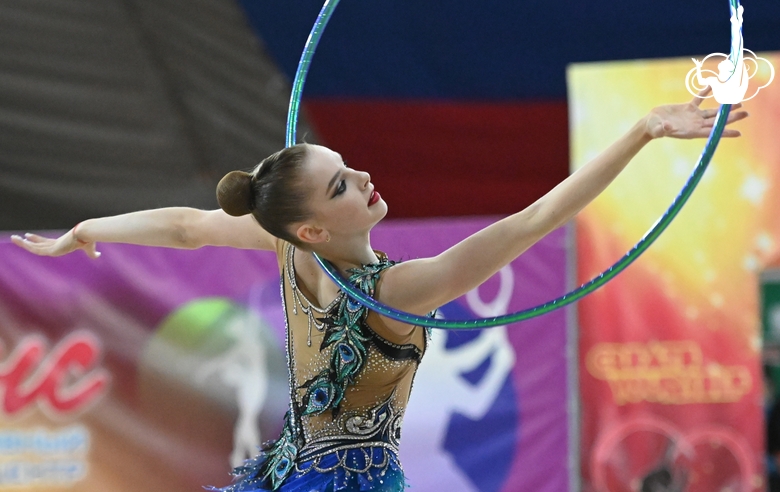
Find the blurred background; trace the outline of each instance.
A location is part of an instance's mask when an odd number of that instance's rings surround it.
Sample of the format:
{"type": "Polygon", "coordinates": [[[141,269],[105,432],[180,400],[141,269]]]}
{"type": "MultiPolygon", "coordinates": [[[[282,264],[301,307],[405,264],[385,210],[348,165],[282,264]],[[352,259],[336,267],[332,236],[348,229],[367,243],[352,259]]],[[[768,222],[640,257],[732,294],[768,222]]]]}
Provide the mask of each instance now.
{"type": "MultiPolygon", "coordinates": [[[[0,5],[0,29],[3,41],[0,56],[0,230],[66,228],[89,217],[167,205],[215,206],[214,183],[229,170],[248,168],[284,145],[284,127],[290,83],[308,33],[322,3],[316,0],[275,1],[129,0],[47,2],[4,0],[0,5]]],[[[512,2],[490,0],[477,4],[465,2],[341,3],[314,58],[304,94],[304,121],[298,137],[329,145],[345,155],[351,166],[369,171],[390,205],[390,218],[511,213],[542,195],[568,174],[569,162],[565,66],[571,62],[699,56],[729,49],[728,4],[699,0],[672,6],[652,1],[512,2]]],[[[759,0],[747,6],[744,31],[752,51],[777,50],[780,3],[759,0]]]]}
{"type": "MultiPolygon", "coordinates": [[[[0,318],[2,409],[0,416],[0,487],[12,490],[197,490],[204,484],[225,485],[229,468],[278,431],[287,402],[281,314],[275,260],[260,253],[206,249],[190,252],[106,245],[98,263],[77,255],[56,259],[31,257],[8,242],[8,233],[35,230],[65,230],[84,219],[164,206],[216,207],[215,184],[229,170],[250,168],[283,145],[291,79],[321,4],[316,0],[63,0],[0,0],[0,231],[0,318]]],[[[780,382],[780,223],[778,216],[780,95],[777,81],[745,106],[751,113],[739,142],[724,142],[691,205],[652,251],[614,283],[570,311],[485,333],[438,334],[419,394],[408,411],[403,457],[415,490],[536,491],[767,491],[778,470],[771,453],[780,452],[780,411],[774,408],[775,381],[780,382]],[[420,396],[437,390],[459,397],[438,406],[420,396]]],[[[338,150],[351,167],[367,171],[389,206],[388,221],[376,229],[375,245],[402,259],[436,253],[495,218],[523,209],[603,149],[655,105],[689,100],[683,81],[693,58],[729,50],[729,3],[698,0],[674,4],[635,0],[624,2],[365,2],[342,0],[316,52],[304,92],[298,138],[338,150]]],[[[471,317],[520,309],[555,296],[611,265],[660,216],[695,163],[704,142],[653,142],[616,184],[567,231],[557,231],[474,294],[442,308],[444,317],[471,317]],[[496,304],[509,288],[511,301],[496,304]]],[[[760,0],[745,5],[745,46],[760,54],[780,50],[780,1],[760,0]]],[[[780,58],[766,54],[778,70],[780,58]]]]}

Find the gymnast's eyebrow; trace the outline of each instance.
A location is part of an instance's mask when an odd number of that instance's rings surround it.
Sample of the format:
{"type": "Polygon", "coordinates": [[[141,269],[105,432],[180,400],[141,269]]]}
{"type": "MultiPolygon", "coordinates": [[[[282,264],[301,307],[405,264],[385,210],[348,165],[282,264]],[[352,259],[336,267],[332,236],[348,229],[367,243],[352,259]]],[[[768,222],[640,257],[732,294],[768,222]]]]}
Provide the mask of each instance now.
{"type": "Polygon", "coordinates": [[[326,194],[328,194],[328,190],[332,187],[337,180],[341,173],[340,169],[331,179],[326,189],[326,194]]]}

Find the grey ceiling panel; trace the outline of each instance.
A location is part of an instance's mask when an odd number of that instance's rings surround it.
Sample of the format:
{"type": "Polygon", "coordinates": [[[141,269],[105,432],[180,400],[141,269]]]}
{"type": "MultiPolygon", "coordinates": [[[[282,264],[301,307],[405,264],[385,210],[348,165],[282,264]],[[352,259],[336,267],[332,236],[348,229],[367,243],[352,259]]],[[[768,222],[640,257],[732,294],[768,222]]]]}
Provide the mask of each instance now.
{"type": "MultiPolygon", "coordinates": [[[[55,2],[36,0],[0,0],[0,230],[64,229],[85,218],[160,206],[181,205],[215,208],[214,187],[220,176],[233,169],[251,167],[265,156],[282,147],[290,82],[278,71],[247,24],[240,7],[231,0],[68,0],[55,2]]],[[[312,135],[304,121],[299,131],[312,135]]]]}

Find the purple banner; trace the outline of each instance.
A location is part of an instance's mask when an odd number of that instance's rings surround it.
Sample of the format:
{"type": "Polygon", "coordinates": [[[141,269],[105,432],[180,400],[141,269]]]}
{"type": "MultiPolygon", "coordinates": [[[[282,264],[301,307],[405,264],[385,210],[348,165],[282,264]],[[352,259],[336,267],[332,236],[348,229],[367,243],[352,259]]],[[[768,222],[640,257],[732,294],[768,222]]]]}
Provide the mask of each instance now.
{"type": "MultiPolygon", "coordinates": [[[[79,252],[60,258],[38,258],[4,241],[0,242],[0,376],[3,391],[0,412],[0,487],[24,487],[29,490],[130,491],[144,490],[195,491],[205,484],[226,485],[231,466],[254,454],[259,443],[277,436],[288,401],[286,365],[283,351],[284,327],[276,259],[271,253],[215,248],[187,251],[120,245],[100,245],[101,259],[91,260],[79,252]]],[[[401,455],[410,482],[416,491],[565,491],[569,487],[567,417],[566,316],[561,310],[514,326],[467,332],[435,332],[418,374],[404,426],[401,455]]],[[[493,316],[522,309],[565,292],[565,233],[559,229],[474,292],[441,308],[439,316],[454,318],[493,316]]],[[[435,255],[491,222],[483,219],[387,222],[373,232],[373,245],[399,260],[435,255]]]]}

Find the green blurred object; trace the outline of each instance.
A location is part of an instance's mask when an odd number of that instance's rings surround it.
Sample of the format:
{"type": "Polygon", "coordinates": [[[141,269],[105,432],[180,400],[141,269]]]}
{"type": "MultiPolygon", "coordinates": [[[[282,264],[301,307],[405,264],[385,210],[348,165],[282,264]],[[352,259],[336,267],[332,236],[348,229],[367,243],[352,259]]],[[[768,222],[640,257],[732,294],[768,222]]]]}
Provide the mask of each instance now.
{"type": "Polygon", "coordinates": [[[217,347],[211,350],[222,350],[227,343],[228,337],[223,333],[225,321],[231,316],[240,312],[241,308],[231,301],[223,298],[202,298],[190,302],[180,307],[163,320],[158,327],[157,336],[182,349],[195,350],[215,342],[208,339],[216,337],[220,339],[217,347]]]}

